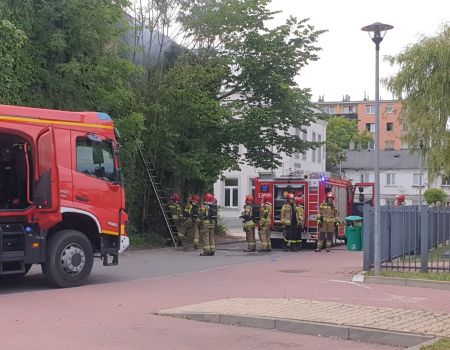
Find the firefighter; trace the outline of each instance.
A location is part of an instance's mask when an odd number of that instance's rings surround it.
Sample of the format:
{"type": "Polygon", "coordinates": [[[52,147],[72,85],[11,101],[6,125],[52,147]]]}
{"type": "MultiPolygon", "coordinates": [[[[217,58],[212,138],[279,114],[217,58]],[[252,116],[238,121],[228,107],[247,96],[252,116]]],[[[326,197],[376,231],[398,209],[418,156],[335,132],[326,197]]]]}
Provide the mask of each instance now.
{"type": "Polygon", "coordinates": [[[170,212],[171,217],[176,227],[178,235],[177,236],[178,241],[179,245],[183,245],[185,238],[181,231],[181,225],[183,221],[182,213],[181,211],[181,207],[179,203],[180,199],[180,197],[177,193],[173,193],[170,197],[169,199],[169,203],[168,207],[170,212]]]}
{"type": "Polygon", "coordinates": [[[203,252],[199,255],[204,256],[213,256],[215,253],[215,237],[214,233],[215,229],[215,221],[217,217],[217,208],[215,213],[213,212],[214,200],[214,196],[210,193],[204,194],[204,203],[200,206],[199,210],[200,232],[202,238],[203,246],[203,252]]]}
{"type": "Polygon", "coordinates": [[[262,202],[263,204],[260,211],[260,227],[259,231],[261,243],[261,249],[257,252],[270,252],[271,250],[270,231],[270,227],[272,223],[272,195],[269,193],[265,193],[262,198],[262,202]]]}
{"type": "Polygon", "coordinates": [[[319,227],[319,238],[317,244],[316,252],[321,252],[325,238],[326,240],[326,251],[330,252],[331,250],[333,235],[336,229],[339,224],[339,214],[334,204],[335,196],[331,191],[326,194],[326,200],[321,204],[319,208],[319,212],[317,216],[317,220],[319,227]]]}
{"type": "Polygon", "coordinates": [[[397,194],[395,200],[394,205],[395,207],[400,206],[404,206],[406,204],[405,201],[405,195],[403,194],[397,194]]]}
{"type": "Polygon", "coordinates": [[[256,245],[255,230],[256,224],[254,220],[253,209],[253,205],[254,199],[252,195],[247,195],[245,198],[245,202],[244,209],[240,216],[243,220],[243,229],[246,234],[246,237],[248,245],[246,250],[243,252],[256,252],[256,245]]]}
{"type": "Polygon", "coordinates": [[[286,203],[282,206],[281,211],[281,224],[284,225],[286,231],[284,238],[283,250],[287,252],[289,249],[294,250],[294,248],[291,244],[296,245],[293,241],[293,236],[295,235],[295,231],[297,231],[297,224],[298,222],[297,217],[297,213],[294,196],[291,192],[286,195],[286,203]]]}
{"type": "Polygon", "coordinates": [[[192,195],[190,202],[184,208],[182,212],[183,221],[180,228],[182,236],[187,237],[188,232],[193,235],[193,244],[195,249],[199,249],[199,236],[200,238],[199,229],[198,216],[200,196],[198,195],[192,195]]]}
{"type": "Polygon", "coordinates": [[[305,230],[304,217],[304,200],[303,198],[298,196],[299,197],[295,197],[295,201],[297,213],[297,229],[293,238],[295,240],[294,249],[295,251],[302,250],[302,234],[305,230]]]}

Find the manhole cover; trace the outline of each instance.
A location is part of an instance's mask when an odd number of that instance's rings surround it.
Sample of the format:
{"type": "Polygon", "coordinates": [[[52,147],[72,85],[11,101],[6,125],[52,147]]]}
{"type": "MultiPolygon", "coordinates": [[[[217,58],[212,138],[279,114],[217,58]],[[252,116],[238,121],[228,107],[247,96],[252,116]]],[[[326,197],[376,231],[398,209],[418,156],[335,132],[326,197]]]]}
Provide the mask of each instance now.
{"type": "Polygon", "coordinates": [[[279,270],[279,272],[286,273],[290,273],[297,274],[306,273],[310,271],[308,270],[292,269],[288,269],[284,270],[279,270]]]}

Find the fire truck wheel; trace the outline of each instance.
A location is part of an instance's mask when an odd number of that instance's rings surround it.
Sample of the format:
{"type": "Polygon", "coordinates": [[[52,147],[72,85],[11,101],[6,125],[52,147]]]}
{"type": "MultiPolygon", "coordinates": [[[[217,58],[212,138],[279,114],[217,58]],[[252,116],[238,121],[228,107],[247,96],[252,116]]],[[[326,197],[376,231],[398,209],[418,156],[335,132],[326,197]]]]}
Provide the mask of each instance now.
{"type": "Polygon", "coordinates": [[[93,264],[93,250],[90,240],[82,233],[78,231],[69,229],[57,232],[50,238],[47,251],[46,262],[41,266],[46,280],[51,286],[62,288],[79,286],[85,282],[91,272],[93,264]]]}

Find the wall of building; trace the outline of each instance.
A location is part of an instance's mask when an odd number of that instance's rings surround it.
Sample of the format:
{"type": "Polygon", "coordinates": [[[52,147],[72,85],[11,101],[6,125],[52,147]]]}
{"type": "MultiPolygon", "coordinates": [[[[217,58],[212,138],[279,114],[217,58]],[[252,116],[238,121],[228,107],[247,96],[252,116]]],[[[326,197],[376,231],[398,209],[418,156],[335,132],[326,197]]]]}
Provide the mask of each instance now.
{"type": "MultiPolygon", "coordinates": [[[[391,169],[389,170],[380,170],[380,204],[385,205],[393,203],[397,194],[405,194],[407,205],[418,204],[419,200],[419,169],[391,169]],[[392,183],[392,173],[395,177],[394,183],[392,183]],[[388,175],[389,177],[389,183],[388,183],[388,175]]],[[[443,183],[443,177],[441,176],[429,183],[428,174],[426,170],[422,173],[422,202],[423,200],[423,194],[427,188],[442,188],[448,195],[447,201],[450,205],[450,182],[443,183]]],[[[353,182],[375,182],[374,170],[355,170],[345,169],[345,176],[348,178],[353,179],[353,182]]]]}

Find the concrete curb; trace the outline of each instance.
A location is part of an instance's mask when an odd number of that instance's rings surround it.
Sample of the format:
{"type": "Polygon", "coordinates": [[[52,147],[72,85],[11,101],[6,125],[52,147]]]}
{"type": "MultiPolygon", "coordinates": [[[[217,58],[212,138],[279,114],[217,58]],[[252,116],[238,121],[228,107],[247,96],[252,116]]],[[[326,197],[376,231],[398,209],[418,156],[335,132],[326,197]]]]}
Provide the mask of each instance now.
{"type": "Polygon", "coordinates": [[[433,288],[437,289],[450,290],[450,282],[440,281],[436,281],[416,279],[400,278],[391,277],[375,276],[364,276],[364,283],[375,284],[381,284],[396,285],[413,287],[428,288],[433,288]]]}
{"type": "Polygon", "coordinates": [[[209,313],[169,313],[162,312],[156,314],[158,315],[207,322],[232,325],[275,330],[296,333],[320,336],[339,338],[349,340],[405,347],[416,346],[435,339],[434,337],[419,334],[399,332],[377,329],[357,327],[316,322],[297,320],[238,315],[209,313]]]}

